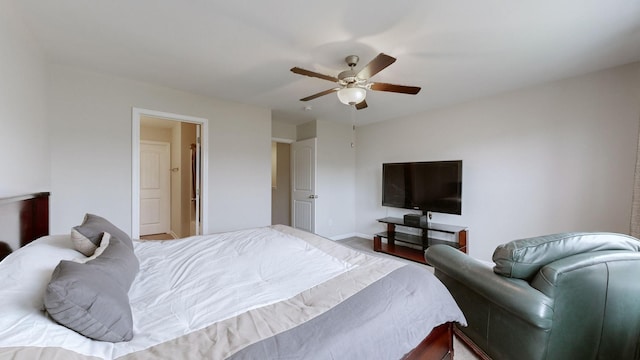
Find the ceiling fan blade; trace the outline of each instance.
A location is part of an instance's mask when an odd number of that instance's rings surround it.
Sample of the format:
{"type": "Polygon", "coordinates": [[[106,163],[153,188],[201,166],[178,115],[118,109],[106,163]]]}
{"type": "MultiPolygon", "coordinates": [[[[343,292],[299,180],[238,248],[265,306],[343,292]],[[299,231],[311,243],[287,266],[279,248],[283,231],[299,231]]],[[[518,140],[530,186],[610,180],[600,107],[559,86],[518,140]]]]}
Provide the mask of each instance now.
{"type": "Polygon", "coordinates": [[[367,106],[366,100],[364,100],[359,103],[355,104],[356,109],[359,110],[366,108],[367,108],[368,104],[367,106]]]}
{"type": "Polygon", "coordinates": [[[318,78],[326,80],[333,82],[338,82],[338,78],[327,75],[322,74],[308,70],[297,67],[292,67],[294,68],[289,69],[294,73],[301,75],[318,78]]]}
{"type": "Polygon", "coordinates": [[[368,79],[395,62],[396,58],[390,56],[383,53],[381,53],[377,56],[362,69],[358,72],[357,77],[361,79],[368,79]]]}
{"type": "Polygon", "coordinates": [[[399,85],[384,83],[370,83],[370,90],[380,91],[393,92],[399,93],[410,94],[415,95],[422,89],[419,87],[399,85]]]}
{"type": "Polygon", "coordinates": [[[332,88],[334,89],[330,89],[314,94],[304,98],[300,99],[300,101],[307,101],[312,100],[319,97],[338,91],[341,88],[332,88]]]}

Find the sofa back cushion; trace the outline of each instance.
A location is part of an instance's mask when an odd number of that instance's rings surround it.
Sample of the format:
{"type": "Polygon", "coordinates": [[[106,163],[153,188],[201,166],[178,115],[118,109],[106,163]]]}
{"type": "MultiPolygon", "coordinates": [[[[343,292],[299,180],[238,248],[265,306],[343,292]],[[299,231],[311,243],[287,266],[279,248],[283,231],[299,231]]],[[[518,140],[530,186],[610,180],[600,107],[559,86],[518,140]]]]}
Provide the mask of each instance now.
{"type": "Polygon", "coordinates": [[[507,277],[523,279],[530,281],[542,267],[556,260],[580,253],[595,251],[616,250],[640,251],[640,240],[627,235],[612,233],[577,232],[575,233],[562,233],[517,240],[498,246],[493,254],[494,272],[507,277]]]}

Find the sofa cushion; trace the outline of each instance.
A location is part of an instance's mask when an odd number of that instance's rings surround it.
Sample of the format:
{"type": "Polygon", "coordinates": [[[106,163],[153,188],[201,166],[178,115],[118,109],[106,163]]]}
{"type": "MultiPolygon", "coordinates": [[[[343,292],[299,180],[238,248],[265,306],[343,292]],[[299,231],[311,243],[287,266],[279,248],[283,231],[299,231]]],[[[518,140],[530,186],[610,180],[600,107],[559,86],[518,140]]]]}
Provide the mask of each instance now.
{"type": "Polygon", "coordinates": [[[52,278],[45,291],[44,304],[48,313],[56,322],[89,338],[101,341],[116,342],[132,340],[133,334],[133,322],[128,295],[128,291],[139,269],[139,263],[133,251],[116,237],[110,237],[108,246],[98,257],[85,263],[80,263],[62,260],[54,270],[52,278]]]}
{"type": "Polygon", "coordinates": [[[580,253],[586,252],[608,250],[619,250],[640,251],[640,240],[627,235],[612,233],[595,233],[562,233],[517,240],[498,246],[493,253],[494,272],[503,276],[527,280],[531,280],[542,267],[556,260],[580,253]]]}
{"type": "Polygon", "coordinates": [[[71,239],[75,248],[86,256],[91,256],[96,249],[100,244],[104,231],[116,237],[124,243],[131,249],[133,249],[132,239],[123,231],[104,218],[93,214],[86,214],[81,225],[73,227],[71,231],[71,239]]]}

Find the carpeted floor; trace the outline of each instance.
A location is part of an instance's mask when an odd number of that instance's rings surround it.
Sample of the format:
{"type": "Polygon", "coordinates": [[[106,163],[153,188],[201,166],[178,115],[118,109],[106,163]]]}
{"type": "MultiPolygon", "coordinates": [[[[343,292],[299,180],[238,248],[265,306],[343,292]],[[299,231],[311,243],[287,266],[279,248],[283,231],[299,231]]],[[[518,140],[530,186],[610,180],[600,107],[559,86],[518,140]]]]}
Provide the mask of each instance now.
{"type": "MultiPolygon", "coordinates": [[[[373,240],[356,237],[351,237],[341,240],[337,240],[341,243],[357,250],[377,256],[386,257],[391,257],[398,260],[409,263],[427,267],[432,270],[430,266],[393,256],[373,251],[373,240]]],[[[476,360],[481,359],[471,352],[471,350],[466,345],[462,343],[454,336],[454,360],[476,360]]]]}

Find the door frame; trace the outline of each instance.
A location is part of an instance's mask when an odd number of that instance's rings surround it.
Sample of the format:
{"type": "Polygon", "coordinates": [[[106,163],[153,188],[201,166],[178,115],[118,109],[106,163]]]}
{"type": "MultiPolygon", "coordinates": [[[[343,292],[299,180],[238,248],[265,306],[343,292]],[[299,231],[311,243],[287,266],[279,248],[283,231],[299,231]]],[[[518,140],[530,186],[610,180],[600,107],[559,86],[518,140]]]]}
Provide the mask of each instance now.
{"type": "MultiPolygon", "coordinates": [[[[288,213],[289,214],[288,219],[288,226],[292,225],[292,212],[291,214],[292,206],[291,202],[292,192],[291,175],[293,166],[291,163],[291,154],[288,159],[289,161],[289,169],[288,167],[289,175],[289,185],[287,189],[286,189],[289,199],[287,203],[288,213]]],[[[272,143],[279,144],[285,144],[289,145],[289,151],[291,146],[296,140],[289,139],[272,137],[272,143]]],[[[272,225],[276,224],[273,224],[274,208],[274,199],[273,194],[274,190],[272,186],[272,196],[271,200],[272,212],[272,225]]],[[[272,159],[272,183],[273,181],[273,171],[276,171],[277,176],[277,170],[273,168],[273,157],[272,159]]],[[[282,188],[279,189],[282,190],[282,188]]]]}
{"type": "Polygon", "coordinates": [[[201,145],[200,172],[201,181],[200,188],[200,203],[202,211],[200,215],[202,234],[208,233],[208,202],[208,159],[208,120],[204,118],[200,118],[186,115],[176,114],[140,108],[132,107],[132,203],[131,203],[132,215],[131,238],[138,239],[140,235],[140,177],[139,173],[140,161],[140,122],[142,116],[147,116],[159,118],[172,121],[193,123],[201,125],[200,138],[201,145]]]}

